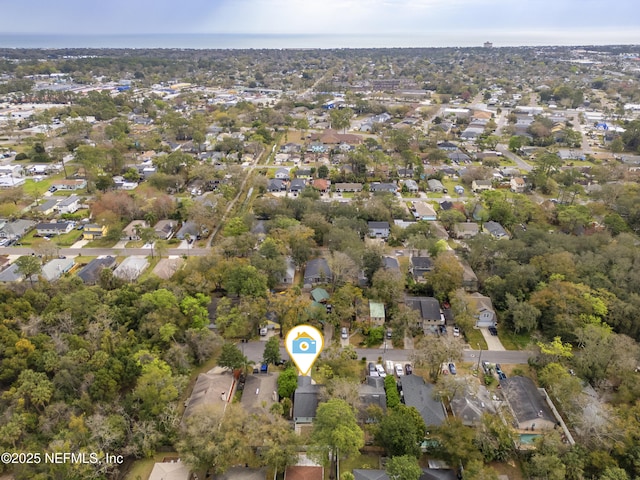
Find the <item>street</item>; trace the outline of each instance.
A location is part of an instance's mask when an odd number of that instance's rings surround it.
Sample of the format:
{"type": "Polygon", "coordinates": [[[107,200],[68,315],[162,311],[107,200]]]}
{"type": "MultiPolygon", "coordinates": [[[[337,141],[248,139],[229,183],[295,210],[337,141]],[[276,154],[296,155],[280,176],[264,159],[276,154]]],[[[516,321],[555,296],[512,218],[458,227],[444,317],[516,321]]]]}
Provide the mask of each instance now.
{"type": "MultiPolygon", "coordinates": [[[[409,350],[389,348],[374,349],[359,348],[355,349],[358,359],[365,358],[369,361],[377,362],[379,357],[384,361],[389,360],[400,363],[410,362],[413,351],[409,350]]],[[[530,357],[534,356],[534,352],[526,351],[491,351],[483,350],[481,360],[492,363],[509,364],[527,364],[530,357]]],[[[251,361],[258,363],[262,361],[265,341],[249,341],[251,342],[239,344],[245,356],[251,361]]],[[[480,350],[463,350],[463,362],[477,362],[479,358],[480,350]]],[[[281,357],[288,360],[289,356],[283,346],[281,349],[281,357]]]]}

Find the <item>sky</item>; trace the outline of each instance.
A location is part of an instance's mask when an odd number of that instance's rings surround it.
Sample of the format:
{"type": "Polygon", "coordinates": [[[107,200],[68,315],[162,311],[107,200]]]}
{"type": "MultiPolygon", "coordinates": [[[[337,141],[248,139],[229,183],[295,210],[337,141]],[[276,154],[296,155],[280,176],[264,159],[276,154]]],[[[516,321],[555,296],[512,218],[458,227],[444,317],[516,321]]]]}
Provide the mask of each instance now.
{"type": "Polygon", "coordinates": [[[473,44],[483,39],[496,45],[615,44],[640,44],[640,6],[636,0],[407,0],[84,0],[0,0],[0,35],[39,34],[90,35],[179,34],[301,34],[395,36],[418,36],[447,38],[451,46],[473,44]]]}

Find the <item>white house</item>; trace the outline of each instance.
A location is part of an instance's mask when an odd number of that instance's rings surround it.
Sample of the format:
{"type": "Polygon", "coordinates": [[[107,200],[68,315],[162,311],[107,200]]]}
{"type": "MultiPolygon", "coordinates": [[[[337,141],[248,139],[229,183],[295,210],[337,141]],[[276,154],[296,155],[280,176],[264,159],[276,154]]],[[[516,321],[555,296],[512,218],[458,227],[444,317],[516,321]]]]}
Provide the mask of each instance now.
{"type": "Polygon", "coordinates": [[[80,207],[80,199],[77,195],[72,195],[62,200],[58,203],[57,207],[60,213],[64,214],[68,214],[75,213],[80,207]]]}

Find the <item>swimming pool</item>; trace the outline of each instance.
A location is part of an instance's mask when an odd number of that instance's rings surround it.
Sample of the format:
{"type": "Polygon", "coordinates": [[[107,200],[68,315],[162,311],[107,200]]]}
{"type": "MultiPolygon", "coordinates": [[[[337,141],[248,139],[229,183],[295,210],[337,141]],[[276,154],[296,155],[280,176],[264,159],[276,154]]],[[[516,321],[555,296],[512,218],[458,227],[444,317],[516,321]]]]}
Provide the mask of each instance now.
{"type": "Polygon", "coordinates": [[[533,444],[534,439],[541,436],[540,434],[530,434],[526,433],[528,434],[520,434],[520,443],[523,444],[533,444]]]}

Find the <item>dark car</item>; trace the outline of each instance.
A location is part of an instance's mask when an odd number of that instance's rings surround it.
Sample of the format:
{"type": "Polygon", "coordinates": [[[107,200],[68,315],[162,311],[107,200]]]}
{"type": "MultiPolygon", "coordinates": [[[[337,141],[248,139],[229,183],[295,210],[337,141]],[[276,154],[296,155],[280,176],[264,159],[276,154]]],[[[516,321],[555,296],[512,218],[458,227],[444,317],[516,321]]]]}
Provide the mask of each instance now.
{"type": "Polygon", "coordinates": [[[405,371],[406,375],[411,375],[412,373],[412,366],[409,364],[405,364],[405,371]]]}
{"type": "Polygon", "coordinates": [[[498,334],[497,328],[494,326],[492,326],[488,328],[489,331],[492,336],[497,336],[498,334]]]}
{"type": "Polygon", "coordinates": [[[450,372],[452,375],[456,375],[457,373],[457,371],[454,363],[452,362],[448,364],[448,368],[450,372]]]}

